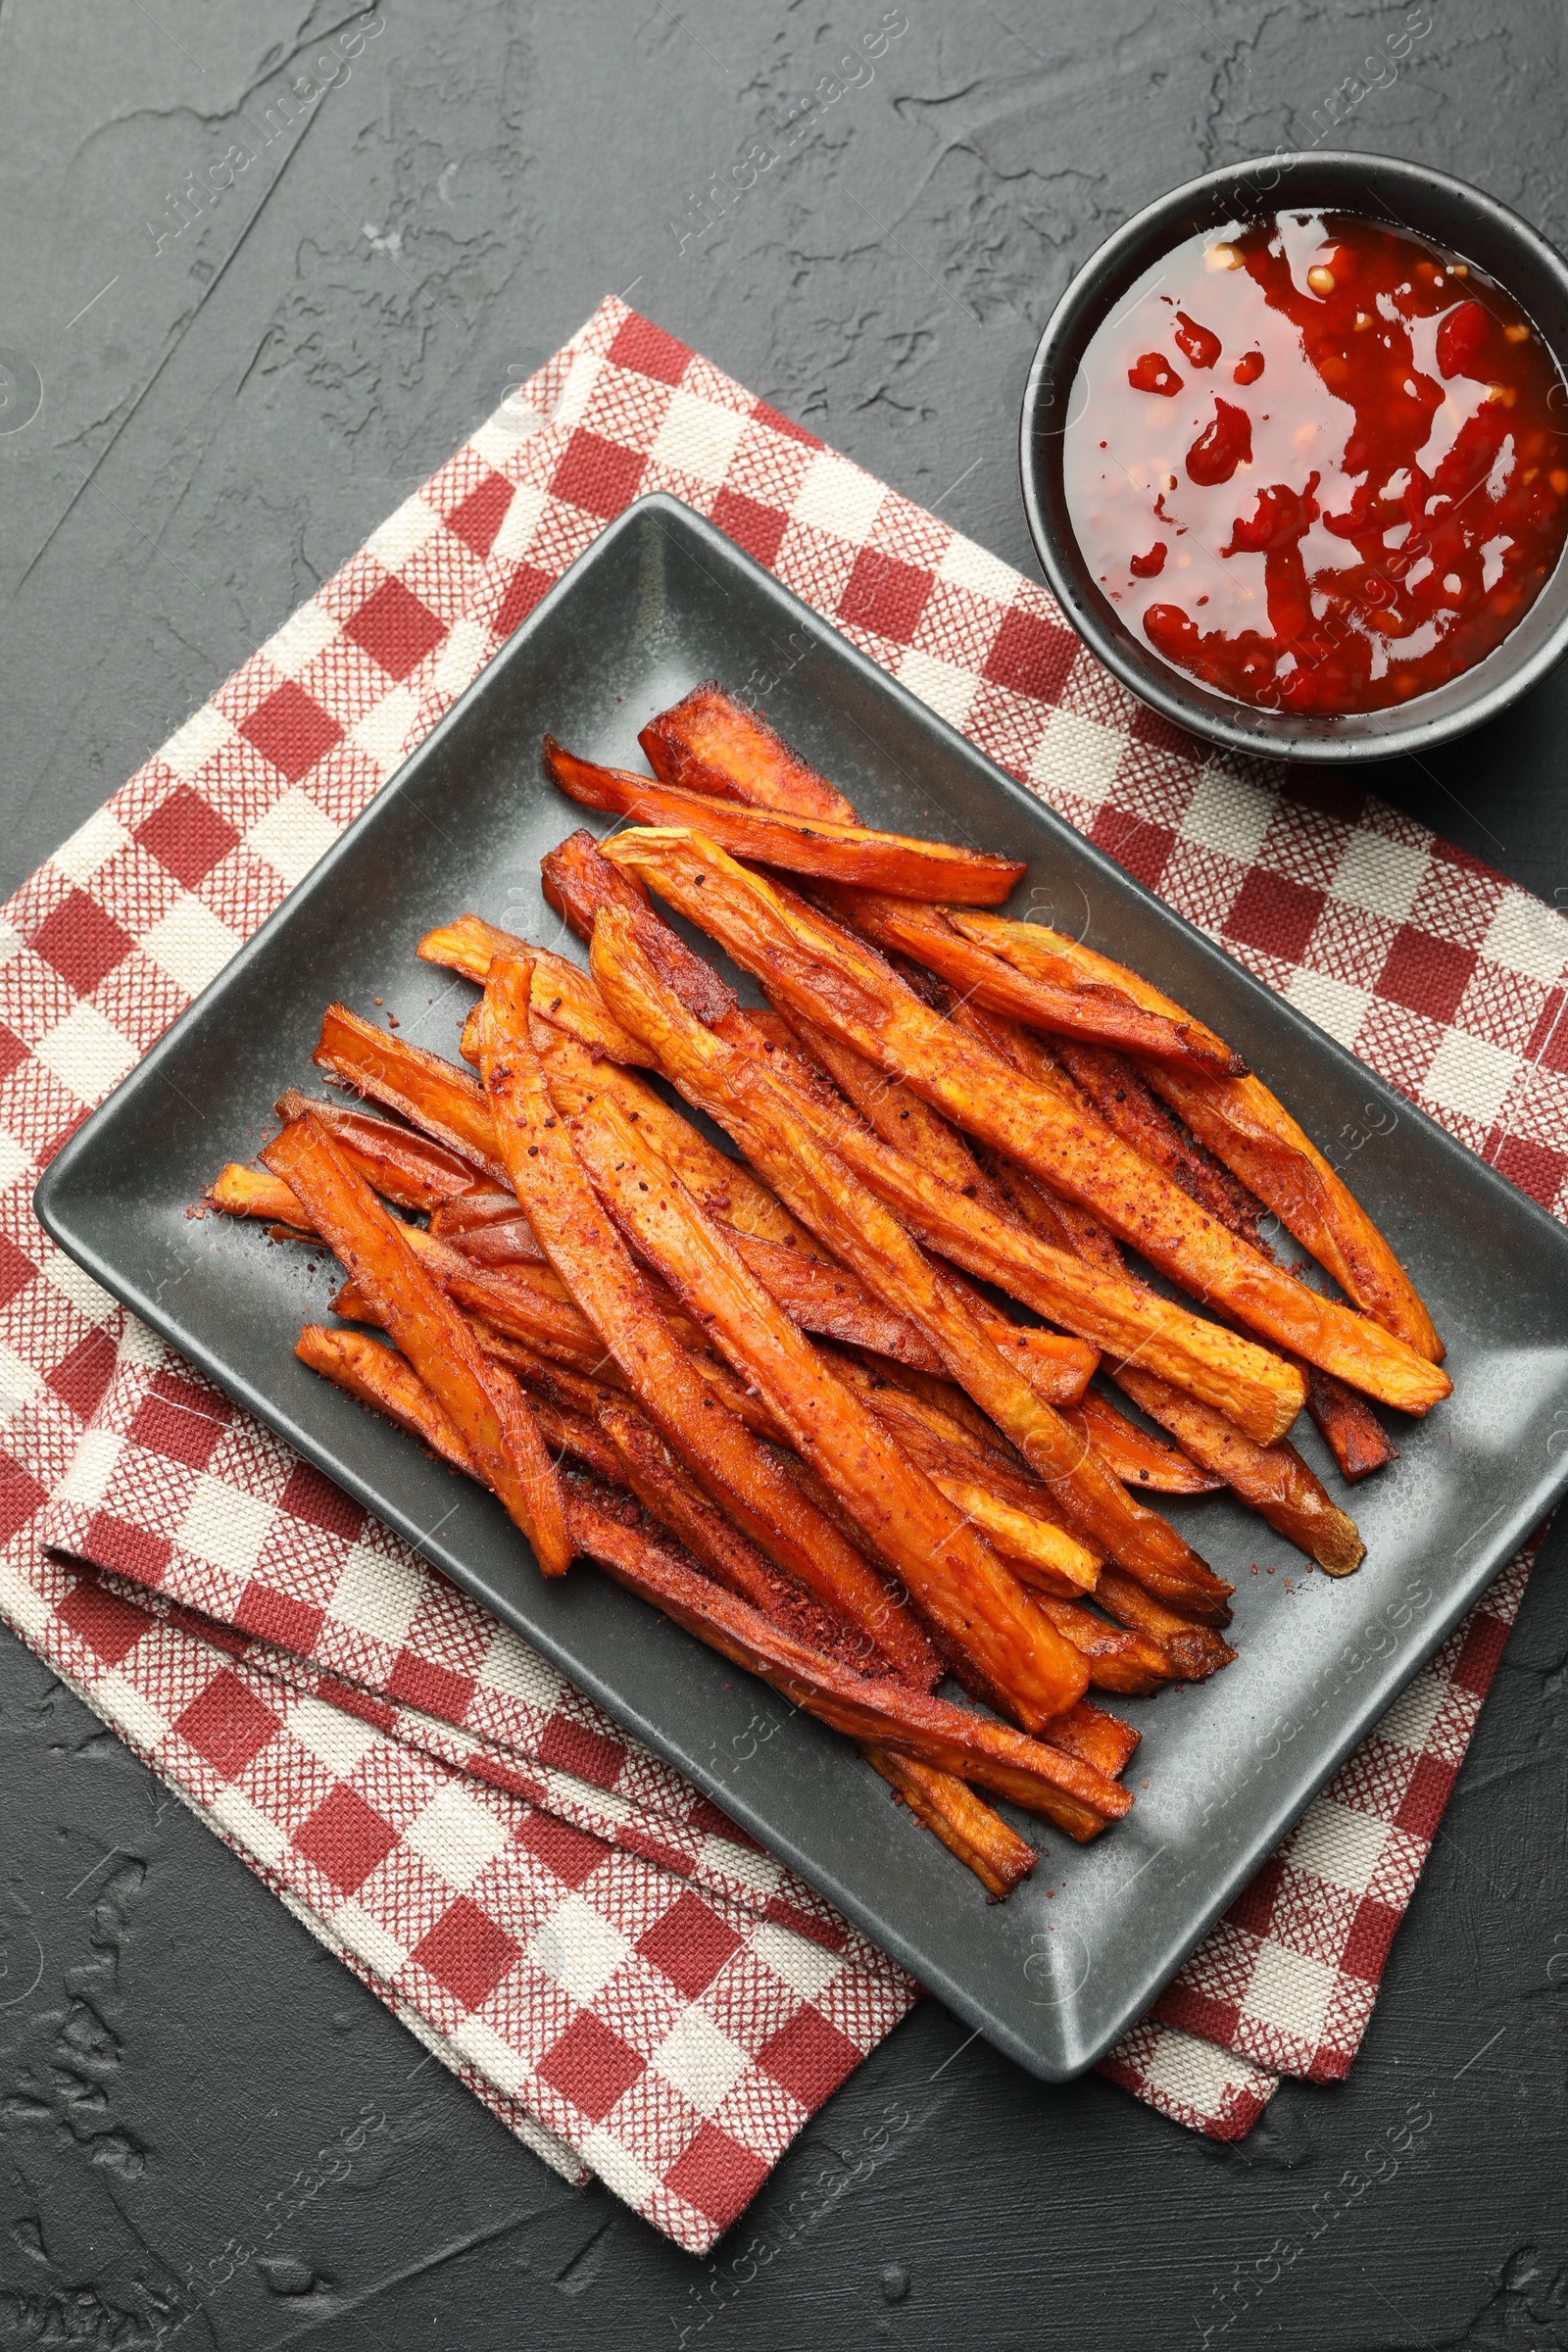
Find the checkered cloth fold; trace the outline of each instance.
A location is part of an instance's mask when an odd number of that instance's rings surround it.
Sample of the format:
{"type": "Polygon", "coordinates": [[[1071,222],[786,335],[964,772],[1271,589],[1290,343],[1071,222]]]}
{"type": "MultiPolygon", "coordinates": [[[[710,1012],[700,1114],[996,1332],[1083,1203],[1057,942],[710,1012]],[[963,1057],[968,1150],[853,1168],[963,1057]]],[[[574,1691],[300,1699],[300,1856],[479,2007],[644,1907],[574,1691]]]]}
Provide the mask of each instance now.
{"type": "MultiPolygon", "coordinates": [[[[29,1208],[38,1170],[395,770],[564,568],[634,496],[661,488],[705,514],[1002,764],[1559,1216],[1568,1162],[1567,927],[1549,908],[1342,780],[1302,779],[1212,754],[1141,709],[1090,658],[1042,590],[843,459],[624,305],[611,300],[32,878],[0,915],[0,1613],[523,2140],[574,2179],[591,2170],[683,2246],[702,2250],[735,2218],[801,2125],[909,2006],[917,1987],[811,1891],[389,1533],[208,1386],[50,1247],[29,1208]]],[[[1103,2071],[1170,2117],[1223,2138],[1249,2130],[1285,2072],[1324,2080],[1347,2072],[1529,1571],[1517,1561],[1349,1761],[1103,2071]]]]}

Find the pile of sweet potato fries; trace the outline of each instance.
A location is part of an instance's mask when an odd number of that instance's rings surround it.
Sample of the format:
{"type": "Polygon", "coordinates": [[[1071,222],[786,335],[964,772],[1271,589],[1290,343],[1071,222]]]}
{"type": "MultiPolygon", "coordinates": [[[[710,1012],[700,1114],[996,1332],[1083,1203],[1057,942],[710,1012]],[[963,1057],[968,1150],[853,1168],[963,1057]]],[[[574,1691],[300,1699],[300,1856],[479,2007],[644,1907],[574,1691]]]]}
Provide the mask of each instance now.
{"type": "Polygon", "coordinates": [[[1143,1695],[1226,1666],[1230,1592],[1151,1498],[1229,1489],[1328,1573],[1348,1574],[1364,1554],[1354,1523],[1287,1439],[1304,1406],[1348,1482],[1378,1470],[1395,1451],[1369,1401],[1420,1416],[1450,1392],[1437,1333],[1402,1266],[1319,1151],[1223,1041],[1141,976],[1052,930],[996,913],[1025,870],[1002,858],[873,830],[760,719],[709,683],[642,731],[653,777],[593,765],[545,739],[545,771],[569,799],[630,824],[603,843],[577,830],[542,860],[546,898],[589,948],[589,972],[466,912],[423,938],[417,955],[480,986],[454,1063],[331,1004],[315,1063],[378,1112],[287,1092],[261,1169],[225,1166],[208,1196],[217,1207],[329,1246],[347,1274],[332,1326],[302,1331],[300,1358],[494,1492],[552,1577],[581,1555],[856,1742],[906,1805],[1001,1898],[1034,1866],[1037,1850],[977,1791],[986,1789],[1088,1840],[1132,1804],[1120,1781],[1140,1735],[1086,1692],[1143,1695]],[[769,1010],[751,1009],[656,908],[656,898],[700,928],[760,984],[769,1010]],[[1265,1238],[1282,1227],[1334,1282],[1333,1295],[1265,1238]],[[728,1134],[741,1156],[717,1149],[649,1073],[728,1134]],[[1151,1287],[1152,1267],[1205,1312],[1151,1287]],[[937,1693],[949,1674],[979,1708],[937,1693]]]}

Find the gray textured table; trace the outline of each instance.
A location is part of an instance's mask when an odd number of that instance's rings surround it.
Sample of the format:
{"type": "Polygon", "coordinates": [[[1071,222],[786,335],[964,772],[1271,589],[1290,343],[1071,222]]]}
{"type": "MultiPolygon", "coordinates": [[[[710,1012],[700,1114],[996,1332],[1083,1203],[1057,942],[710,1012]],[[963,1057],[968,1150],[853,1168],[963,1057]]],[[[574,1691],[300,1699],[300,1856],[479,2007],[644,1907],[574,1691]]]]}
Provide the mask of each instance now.
{"type": "MultiPolygon", "coordinates": [[[[1480,180],[1564,242],[1564,19],[1551,0],[1288,9],[1253,0],[807,7],[611,0],[553,10],[389,0],[345,74],[285,125],[276,98],[354,12],[269,0],[5,0],[0,13],[0,888],[10,891],[597,302],[615,289],[886,479],[1027,568],[1011,445],[1033,337],[1069,271],[1131,208],[1201,168],[1285,143],[1385,148],[1480,180]],[[854,40],[906,21],[875,67],[707,230],[700,188],[789,114],[854,40]],[[254,157],[179,234],[180,190],[240,144],[254,157]]],[[[1021,2076],[929,2001],[876,2053],[795,2146],[711,2268],[682,2257],[600,2189],[571,2192],[506,2134],[22,1648],[0,1642],[0,2347],[65,2339],[130,2352],[175,2338],[223,2346],[704,2346],[1112,2347],[1568,2347],[1563,2180],[1568,2179],[1568,1900],[1562,1879],[1568,1633],[1567,1532],[1550,1540],[1348,2085],[1286,2088],[1243,2147],[1201,2144],[1095,2079],[1053,2091],[1021,2076]],[[1313,2207],[1420,2090],[1434,2119],[1411,2152],[1274,2278],[1273,2242],[1311,2234],[1313,2207]],[[861,2132],[894,2115],[885,2155],[866,2165],[861,2132]],[[1238,2271],[1257,2292],[1222,2335],[1238,2271]],[[282,2213],[265,2267],[243,2252],[282,2213]],[[348,2174],[321,2153],[359,2137],[348,2174]]],[[[1555,750],[1568,710],[1568,672],[1494,729],[1379,782],[1400,804],[1560,906],[1568,888],[1555,750]]]]}

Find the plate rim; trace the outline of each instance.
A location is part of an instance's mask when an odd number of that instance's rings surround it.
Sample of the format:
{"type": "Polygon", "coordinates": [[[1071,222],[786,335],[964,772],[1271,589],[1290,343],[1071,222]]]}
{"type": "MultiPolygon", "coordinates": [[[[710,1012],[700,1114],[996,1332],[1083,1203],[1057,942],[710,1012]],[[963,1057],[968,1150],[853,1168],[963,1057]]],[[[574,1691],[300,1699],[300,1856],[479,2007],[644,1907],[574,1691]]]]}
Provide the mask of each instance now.
{"type": "MultiPolygon", "coordinates": [[[[1047,836],[1088,862],[1117,894],[1132,894],[1198,948],[1207,968],[1280,1018],[1298,1044],[1393,1101],[1466,1179],[1536,1230],[1543,1244],[1568,1255],[1568,1231],[1438,1122],[1082,834],[705,517],[666,492],[653,492],[633,502],[597,533],[318,860],[72,1135],[42,1171],[32,1197],[37,1220],[65,1253],[248,1411],[381,1519],[505,1623],[508,1610],[474,1590],[475,1572],[407,1522],[406,1515],[204,1343],[184,1334],[178,1321],[71,1226],[68,1195],[79,1163],[89,1160],[113,1106],[141,1090],[297,910],[304,895],[324,886],[400,786],[415,781],[419,768],[495,683],[501,662],[523,644],[626,539],[650,524],[688,535],[769,599],[781,602],[878,696],[887,697],[950,758],[978,763],[1047,836]]],[[[1072,2008],[1056,2011],[1058,2056],[1032,2041],[895,1923],[868,1914],[868,1901],[736,1789],[683,1751],[550,1634],[513,1627],[637,1737],[688,1777],[996,2046],[1041,2081],[1068,2082],[1092,2067],[1138,2021],[1329,1780],[1473,1606],[1568,1487],[1567,1448],[1561,1460],[1487,1531],[1473,1565],[1438,1605],[1416,1640],[1382,1676],[1369,1681],[1343,1733],[1315,1751],[1312,1772],[1284,1792],[1265,1829],[1251,1834],[1172,1940],[1159,1949],[1110,2022],[1074,2040],[1072,2008]]]]}

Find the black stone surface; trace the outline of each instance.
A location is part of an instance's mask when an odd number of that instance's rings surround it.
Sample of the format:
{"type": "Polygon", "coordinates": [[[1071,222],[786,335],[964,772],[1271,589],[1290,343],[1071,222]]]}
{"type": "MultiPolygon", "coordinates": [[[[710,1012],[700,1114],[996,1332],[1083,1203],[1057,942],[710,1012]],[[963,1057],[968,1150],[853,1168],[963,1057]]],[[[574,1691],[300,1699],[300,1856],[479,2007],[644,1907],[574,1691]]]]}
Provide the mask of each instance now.
{"type": "MultiPolygon", "coordinates": [[[[1564,20],[1550,0],[1382,9],[1196,0],[907,2],[908,30],[787,150],[772,127],[889,13],[875,6],[598,0],[573,8],[393,4],[344,78],[268,144],[265,112],[355,13],[253,0],[4,0],[0,10],[0,339],[13,370],[0,384],[0,888],[10,890],[612,289],[1008,560],[1029,563],[1011,461],[1017,401],[1036,328],[1077,259],[1142,199],[1208,165],[1290,142],[1383,148],[1480,180],[1563,242],[1564,20]],[[762,138],[780,158],[706,235],[690,210],[697,181],[762,138]],[[243,137],[256,158],[177,239],[166,200],[243,137]]],[[[860,2070],[792,2151],[711,2266],[681,2256],[598,2188],[571,2191],[509,2137],[160,1786],[8,1637],[0,1658],[0,2344],[465,2347],[1022,2347],[1561,2350],[1568,2345],[1568,1903],[1562,1876],[1568,1640],[1567,1535],[1550,1539],[1348,2084],[1286,2087],[1241,2148],[1201,2144],[1097,2080],[1046,2090],[926,2003],[860,2070]]],[[[1499,726],[1380,785],[1401,805],[1562,906],[1568,858],[1557,800],[1566,672],[1499,726]]]]}

